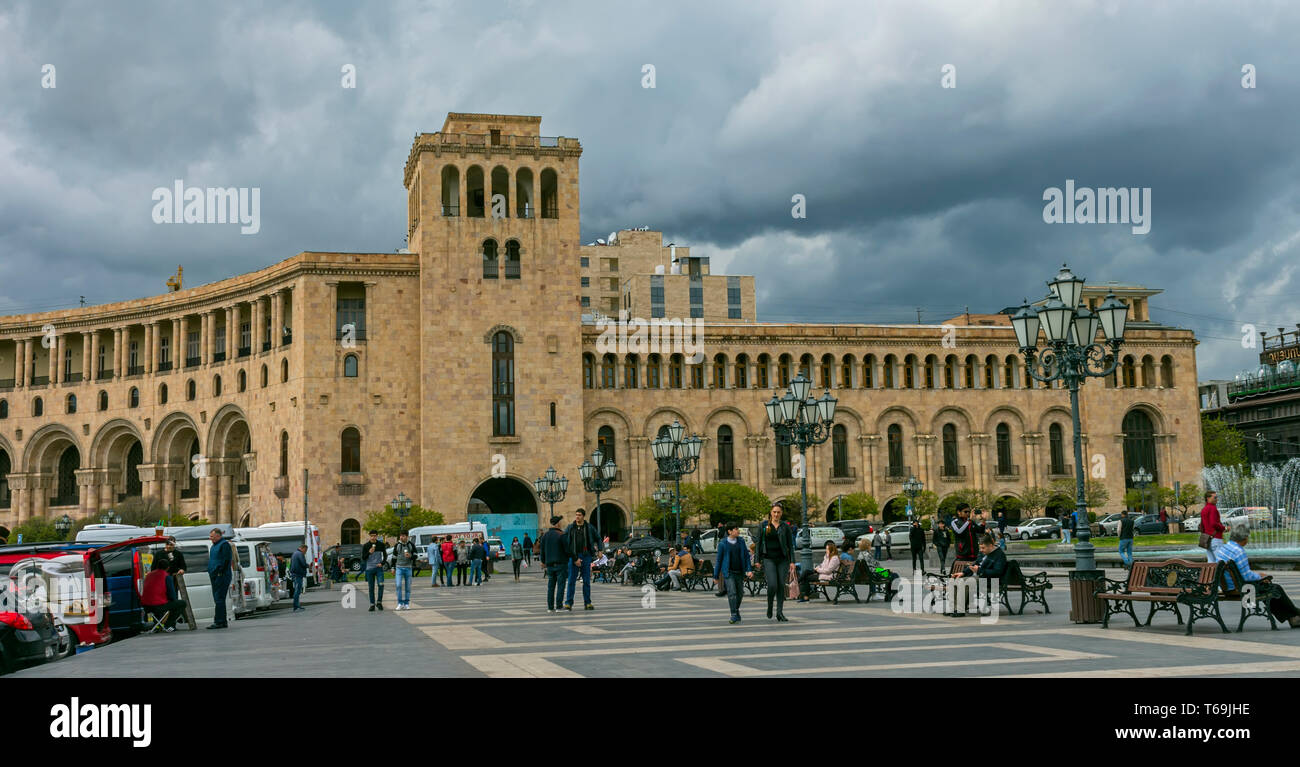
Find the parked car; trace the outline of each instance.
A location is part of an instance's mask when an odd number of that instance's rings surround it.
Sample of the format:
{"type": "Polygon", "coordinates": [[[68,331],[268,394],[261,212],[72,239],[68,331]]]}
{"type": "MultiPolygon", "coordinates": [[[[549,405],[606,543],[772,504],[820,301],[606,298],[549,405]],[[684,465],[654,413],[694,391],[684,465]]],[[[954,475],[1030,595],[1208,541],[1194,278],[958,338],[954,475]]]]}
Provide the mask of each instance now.
{"type": "Polygon", "coordinates": [[[829,523],[829,526],[836,527],[844,532],[845,540],[856,540],[863,535],[874,532],[874,528],[870,520],[860,519],[858,520],[845,520],[829,523]]]}
{"type": "Polygon", "coordinates": [[[46,581],[46,597],[56,618],[73,635],[73,652],[78,644],[95,645],[108,643],[113,637],[109,617],[109,596],[105,591],[106,575],[97,545],[56,542],[50,543],[0,546],[0,577],[29,568],[39,567],[46,581]]]}
{"type": "MultiPolygon", "coordinates": [[[[1248,521],[1252,529],[1268,528],[1278,526],[1279,516],[1265,507],[1233,507],[1220,511],[1220,521],[1226,529],[1230,529],[1233,525],[1248,521]]],[[[1199,513],[1193,512],[1183,521],[1183,529],[1187,532],[1199,532],[1201,520],[1199,513]]]]}
{"type": "MultiPolygon", "coordinates": [[[[177,547],[186,560],[187,569],[183,577],[191,608],[197,625],[210,624],[215,615],[215,604],[213,600],[212,589],[207,570],[211,542],[207,538],[200,540],[177,540],[177,547]]],[[[234,572],[230,587],[226,595],[226,613],[229,618],[237,618],[252,612],[254,608],[250,606],[243,589],[244,575],[238,557],[234,556],[234,572]]]]}
{"type": "Polygon", "coordinates": [[[237,540],[231,542],[244,575],[242,586],[245,602],[254,610],[265,610],[270,608],[273,603],[288,596],[287,576],[281,577],[277,560],[272,552],[270,543],[265,541],[255,541],[237,540]]]}
{"type": "Polygon", "coordinates": [[[44,663],[55,658],[59,647],[59,640],[51,614],[47,608],[20,612],[14,611],[0,612],[0,673],[8,673],[22,666],[44,663]]]}
{"type": "Polygon", "coordinates": [[[1006,534],[1009,538],[1023,540],[1061,537],[1061,526],[1058,520],[1048,517],[1038,517],[1006,528],[1006,534]]]}
{"type": "Polygon", "coordinates": [[[1118,535],[1119,526],[1121,517],[1121,513],[1110,513],[1099,519],[1094,525],[1102,536],[1109,536],[1113,537],[1118,535]]]}
{"type": "Polygon", "coordinates": [[[907,547],[910,551],[910,533],[911,523],[906,521],[900,521],[886,524],[882,530],[882,536],[889,536],[890,547],[907,547]]]}
{"type": "MultiPolygon", "coordinates": [[[[809,526],[812,549],[823,549],[828,541],[835,543],[837,547],[842,547],[845,535],[841,529],[833,527],[827,527],[809,526]]],[[[800,537],[803,533],[804,528],[798,528],[795,532],[795,546],[798,547],[800,537]]]]}
{"type": "Polygon", "coordinates": [[[1134,523],[1134,535],[1163,534],[1168,531],[1167,523],[1161,522],[1158,514],[1146,514],[1137,517],[1134,523]]]}
{"type": "MultiPolygon", "coordinates": [[[[328,572],[334,558],[342,556],[342,564],[341,569],[345,572],[360,573],[363,568],[361,553],[362,548],[361,544],[344,544],[329,547],[324,554],[325,565],[328,572]]],[[[427,568],[427,558],[423,563],[427,568]]]]}
{"type": "MultiPolygon", "coordinates": [[[[718,540],[717,542],[718,532],[716,528],[702,532],[700,536],[700,545],[704,553],[709,554],[717,553],[718,540]]],[[[738,532],[738,537],[745,542],[747,546],[753,542],[752,536],[747,529],[741,528],[738,532]]]]}
{"type": "Polygon", "coordinates": [[[485,543],[487,550],[488,558],[495,560],[503,559],[509,556],[509,552],[501,538],[497,537],[487,537],[485,543]]]}

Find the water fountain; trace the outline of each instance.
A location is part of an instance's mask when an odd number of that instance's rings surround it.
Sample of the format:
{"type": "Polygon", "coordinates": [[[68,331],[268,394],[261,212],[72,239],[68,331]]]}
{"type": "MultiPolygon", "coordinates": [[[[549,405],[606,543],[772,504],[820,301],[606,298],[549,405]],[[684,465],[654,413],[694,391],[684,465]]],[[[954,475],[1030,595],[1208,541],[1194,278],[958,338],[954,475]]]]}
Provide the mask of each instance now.
{"type": "Polygon", "coordinates": [[[1282,465],[1256,463],[1249,467],[1216,465],[1204,467],[1203,472],[1205,487],[1219,493],[1218,506],[1222,515],[1230,509],[1244,507],[1258,509],[1249,513],[1251,532],[1249,547],[1252,554],[1285,554],[1294,556],[1300,553],[1300,458],[1292,458],[1282,465]]]}

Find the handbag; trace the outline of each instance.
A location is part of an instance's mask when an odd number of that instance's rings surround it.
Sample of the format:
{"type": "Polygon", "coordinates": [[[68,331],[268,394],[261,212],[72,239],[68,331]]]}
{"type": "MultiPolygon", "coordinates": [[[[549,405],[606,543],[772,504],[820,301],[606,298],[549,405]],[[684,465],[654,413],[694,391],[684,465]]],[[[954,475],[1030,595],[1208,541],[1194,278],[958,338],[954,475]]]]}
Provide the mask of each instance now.
{"type": "Polygon", "coordinates": [[[1199,536],[1198,543],[1199,547],[1208,551],[1211,549],[1213,538],[1207,533],[1201,532],[1199,536]]]}
{"type": "Polygon", "coordinates": [[[799,586],[797,577],[792,576],[787,585],[787,598],[796,599],[799,597],[799,586]]]}

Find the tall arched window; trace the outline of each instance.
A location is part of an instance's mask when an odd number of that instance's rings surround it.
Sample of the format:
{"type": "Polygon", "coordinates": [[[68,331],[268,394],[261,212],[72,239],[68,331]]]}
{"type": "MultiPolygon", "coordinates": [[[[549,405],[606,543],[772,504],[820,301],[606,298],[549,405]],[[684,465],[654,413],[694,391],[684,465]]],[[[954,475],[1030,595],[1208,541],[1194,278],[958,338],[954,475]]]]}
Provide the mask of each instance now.
{"type": "Polygon", "coordinates": [[[167,384],[164,383],[159,386],[158,395],[158,402],[163,405],[167,404],[169,394],[167,384]]]}
{"type": "Polygon", "coordinates": [[[514,387],[515,371],[514,367],[513,338],[508,332],[498,331],[493,338],[492,376],[493,380],[493,436],[515,436],[515,416],[514,387]]]}
{"type": "Polygon", "coordinates": [[[916,361],[916,357],[910,354],[905,356],[903,375],[904,388],[911,389],[917,388],[915,375],[916,361]]]}
{"type": "Polygon", "coordinates": [[[597,434],[597,447],[601,452],[605,461],[616,462],[616,457],[615,434],[612,427],[606,425],[599,428],[597,434]]]}
{"type": "Polygon", "coordinates": [[[944,389],[955,389],[957,359],[954,355],[948,355],[945,360],[944,369],[944,389]]]}
{"type": "Polygon", "coordinates": [[[212,386],[213,396],[220,396],[222,392],[222,380],[220,375],[215,375],[213,378],[213,382],[212,386]]]}
{"type": "Polygon", "coordinates": [[[345,378],[346,377],[358,377],[358,356],[351,354],[345,356],[343,368],[345,378]]]}
{"type": "Polygon", "coordinates": [[[748,388],[748,359],[746,355],[742,354],[736,356],[734,371],[733,380],[735,388],[742,389],[748,388]]]}
{"type": "Polygon", "coordinates": [[[288,381],[289,373],[289,367],[287,359],[282,359],[281,364],[281,382],[284,383],[288,381]]]}
{"type": "Polygon", "coordinates": [[[1161,385],[1166,388],[1174,388],[1174,366],[1173,357],[1166,355],[1161,358],[1161,385]]]}
{"type": "Polygon", "coordinates": [[[344,545],[360,543],[360,524],[356,519],[349,518],[344,521],[340,528],[340,543],[344,545]]]}
{"type": "Polygon", "coordinates": [[[1016,376],[1016,356],[1009,355],[1005,358],[1002,384],[1004,388],[1011,389],[1015,388],[1016,376]]]}
{"type": "Polygon", "coordinates": [[[1010,434],[1009,426],[1004,422],[998,424],[996,428],[996,456],[997,460],[996,473],[1005,476],[1012,474],[1010,434]]]}
{"type": "Polygon", "coordinates": [[[736,479],[734,463],[734,437],[732,428],[727,425],[721,425],[717,431],[717,479],[736,479]]]}
{"type": "Polygon", "coordinates": [[[757,388],[764,389],[769,388],[770,378],[770,357],[766,354],[760,354],[757,360],[756,370],[757,388]]]}
{"type": "Polygon", "coordinates": [[[869,354],[863,359],[861,387],[869,389],[875,387],[875,379],[874,375],[875,363],[875,356],[869,354]]]}
{"type": "Polygon", "coordinates": [[[956,477],[960,474],[956,426],[949,423],[943,426],[942,433],[943,461],[943,474],[947,477],[956,477]]]}
{"type": "Polygon", "coordinates": [[[926,389],[936,389],[936,384],[935,377],[938,364],[937,358],[933,355],[929,355],[925,358],[924,367],[924,385],[926,389]]]}
{"type": "Polygon", "coordinates": [[[1134,358],[1130,355],[1126,355],[1123,359],[1122,364],[1122,386],[1126,388],[1136,388],[1136,370],[1134,358]]]}
{"type": "Polygon", "coordinates": [[[483,218],[485,214],[486,200],[486,193],[484,175],[482,168],[476,165],[472,165],[467,170],[465,175],[466,181],[466,204],[467,210],[466,215],[470,217],[483,218]]]}
{"type": "Polygon", "coordinates": [[[690,365],[690,372],[691,384],[690,385],[692,389],[705,389],[705,367],[703,362],[690,365]]]}
{"type": "Polygon", "coordinates": [[[727,372],[727,360],[726,355],[720,354],[715,355],[713,363],[713,388],[718,389],[723,389],[727,388],[726,382],[727,372]]]}
{"type": "Polygon", "coordinates": [[[989,355],[984,362],[984,388],[988,389],[992,389],[996,388],[996,374],[998,366],[997,359],[994,355],[989,355]]]}
{"type": "Polygon", "coordinates": [[[247,381],[246,371],[240,370],[237,375],[237,386],[238,392],[242,392],[246,391],[247,381]]]}
{"type": "Polygon", "coordinates": [[[136,440],[127,453],[124,484],[126,497],[141,497],[143,492],[143,484],[139,474],[139,468],[143,461],[143,449],[141,443],[136,440]]]}
{"type": "Polygon", "coordinates": [[[1062,475],[1066,473],[1064,461],[1063,440],[1063,428],[1058,424],[1054,423],[1049,426],[1049,474],[1056,475],[1062,475]]]}
{"type": "Polygon", "coordinates": [[[882,375],[883,385],[884,389],[891,389],[895,388],[895,376],[896,358],[893,354],[885,356],[883,363],[883,371],[882,375]]]}
{"type": "Polygon", "coordinates": [[[357,428],[349,427],[344,429],[341,435],[341,471],[345,473],[361,473],[361,436],[357,428]]]}
{"type": "Polygon", "coordinates": [[[1153,388],[1156,386],[1155,367],[1153,356],[1145,355],[1142,360],[1141,366],[1142,388],[1153,388]]]}
{"type": "Polygon", "coordinates": [[[542,218],[548,218],[553,219],[558,218],[559,209],[558,196],[558,181],[556,172],[552,169],[546,168],[540,173],[540,202],[542,218]]]}
{"type": "Polygon", "coordinates": [[[282,431],[280,436],[279,455],[279,476],[283,477],[287,476],[288,468],[288,459],[289,437],[287,431],[282,431]]]}
{"type": "Polygon", "coordinates": [[[661,359],[658,354],[652,354],[648,356],[646,371],[647,376],[646,387],[652,389],[660,389],[662,385],[661,379],[662,371],[661,359]]]}
{"type": "Polygon", "coordinates": [[[809,381],[814,383],[813,360],[812,355],[808,354],[801,355],[799,366],[799,374],[809,381]]]}
{"type": "Polygon", "coordinates": [[[447,165],[442,168],[441,175],[441,192],[442,196],[441,203],[441,215],[445,217],[455,217],[460,215],[459,202],[460,174],[458,168],[453,165],[447,165]]]}
{"type": "Polygon", "coordinates": [[[128,404],[129,408],[137,408],[139,405],[139,393],[138,388],[133,387],[129,390],[128,399],[128,404]]]}
{"type": "Polygon", "coordinates": [[[901,425],[891,424],[887,430],[888,473],[890,477],[900,477],[904,475],[902,433],[901,425]]]}
{"type": "Polygon", "coordinates": [[[76,395],[71,393],[67,395],[65,402],[65,409],[67,414],[75,414],[77,411],[77,400],[76,395]]]}
{"type": "Polygon", "coordinates": [[[820,367],[820,387],[824,389],[832,388],[833,382],[832,374],[834,367],[834,357],[828,354],[823,356],[820,367]]]}
{"type": "Polygon", "coordinates": [[[499,268],[498,245],[495,239],[488,238],[482,244],[481,252],[482,266],[482,275],[484,279],[497,279],[499,275],[499,268]]]}
{"type": "Polygon", "coordinates": [[[515,240],[509,240],[506,244],[505,278],[517,280],[521,278],[521,256],[520,243],[515,240]]]}
{"type": "Polygon", "coordinates": [[[1131,477],[1139,468],[1143,468],[1152,475],[1154,484],[1158,485],[1160,481],[1155,446],[1154,429],[1152,421],[1147,413],[1139,409],[1133,409],[1122,420],[1124,465],[1124,479],[1126,487],[1131,485],[1131,477]]]}
{"type": "Polygon", "coordinates": [[[57,506],[68,506],[77,505],[79,501],[78,490],[75,473],[80,467],[80,458],[78,448],[69,445],[61,454],[58,467],[56,496],[50,505],[57,506]]]}
{"type": "Polygon", "coordinates": [[[791,367],[792,361],[790,355],[784,354],[780,356],[778,363],[778,378],[777,376],[778,387],[784,388],[789,386],[791,378],[791,367]]]}
{"type": "Polygon", "coordinates": [[[968,355],[965,362],[963,386],[967,389],[974,389],[976,385],[978,364],[978,358],[974,355],[968,355]]]}
{"type": "MultiPolygon", "coordinates": [[[[38,417],[43,416],[43,399],[37,396],[33,401],[32,410],[33,417],[38,417]]],[[[133,394],[136,390],[132,389],[133,394]]]]}
{"type": "MultiPolygon", "coordinates": [[[[9,412],[9,408],[7,400],[0,399],[0,419],[4,419],[8,418],[9,412]]],[[[101,395],[105,394],[101,392],[101,395]]]]}
{"type": "Polygon", "coordinates": [[[683,362],[681,354],[674,354],[670,356],[669,371],[669,388],[679,389],[683,388],[683,362]]]}
{"type": "Polygon", "coordinates": [[[107,411],[109,402],[108,395],[106,391],[100,391],[98,395],[98,411],[107,411]]]}
{"type": "Polygon", "coordinates": [[[623,389],[634,389],[639,388],[639,356],[632,354],[625,357],[624,364],[623,389]]]}
{"type": "Polygon", "coordinates": [[[265,388],[268,384],[268,370],[267,366],[263,363],[260,370],[260,380],[261,388],[265,388]]]}
{"type": "Polygon", "coordinates": [[[586,389],[595,389],[595,364],[594,357],[588,353],[583,355],[583,387],[586,389]]]}
{"type": "Polygon", "coordinates": [[[854,359],[852,355],[845,355],[842,359],[841,363],[839,384],[840,388],[852,388],[855,363],[854,359]]]}
{"type": "Polygon", "coordinates": [[[832,429],[831,441],[832,445],[832,478],[846,478],[850,476],[848,463],[847,430],[842,424],[836,424],[832,429]]]}
{"type": "Polygon", "coordinates": [[[187,380],[186,389],[186,397],[188,401],[192,401],[196,399],[197,391],[196,383],[193,379],[187,380]]]}
{"type": "Polygon", "coordinates": [[[616,388],[616,358],[612,353],[604,355],[601,366],[601,387],[605,389],[612,389],[616,388]]]}

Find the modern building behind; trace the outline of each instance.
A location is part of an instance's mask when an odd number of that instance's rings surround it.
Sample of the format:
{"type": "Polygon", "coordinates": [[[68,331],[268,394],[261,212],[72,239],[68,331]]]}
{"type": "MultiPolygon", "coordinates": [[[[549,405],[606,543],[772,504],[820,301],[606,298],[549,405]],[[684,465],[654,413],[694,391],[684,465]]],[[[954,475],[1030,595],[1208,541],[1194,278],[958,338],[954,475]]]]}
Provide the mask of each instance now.
{"type": "MultiPolygon", "coordinates": [[[[542,523],[532,481],[552,465],[573,480],[558,510],[591,509],[595,498],[582,490],[575,468],[599,445],[621,468],[595,519],[613,537],[627,533],[633,508],[658,485],[649,443],[675,420],[705,440],[700,466],[686,481],[745,483],[775,497],[798,491],[790,452],[773,441],[763,405],[801,372],[839,397],[839,418],[829,440],[809,454],[809,490],[829,505],[839,495],[866,491],[897,513],[903,480],[914,474],[942,498],[972,486],[1012,499],[1024,488],[1074,476],[1068,395],[1028,378],[1006,314],[966,315],[936,326],[757,322],[753,278],[712,273],[707,260],[645,228],[624,230],[603,245],[580,244],[579,140],[541,135],[539,117],[452,113],[438,132],[417,135],[406,164],[409,253],[304,252],[255,272],[134,301],[0,318],[0,528],[37,516],[94,516],[131,498],[149,498],[181,514],[253,525],[300,514],[305,470],[310,471],[310,512],[329,542],[357,540],[363,518],[401,492],[455,521],[480,513],[503,533],[534,531],[542,523]],[[596,313],[617,317],[619,311],[679,328],[703,325],[689,345],[607,346],[596,313]]],[[[1081,393],[1086,471],[1104,481],[1117,507],[1131,470],[1144,465],[1162,485],[1199,480],[1201,454],[1194,334],[1150,321],[1145,301],[1156,289],[1094,284],[1085,296],[1092,303],[1112,290],[1134,306],[1127,341],[1115,376],[1089,382],[1081,393]]]]}
{"type": "Polygon", "coordinates": [[[1222,420],[1238,429],[1244,435],[1247,460],[1251,462],[1283,462],[1300,456],[1300,325],[1291,332],[1280,327],[1274,336],[1262,335],[1258,368],[1239,373],[1231,380],[1217,380],[1202,382],[1199,387],[1200,405],[1205,416],[1222,420]]]}

